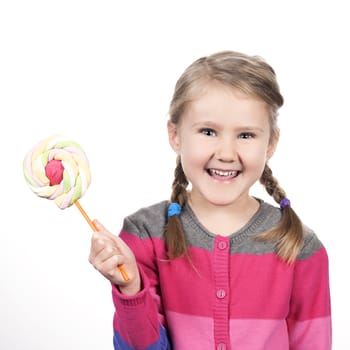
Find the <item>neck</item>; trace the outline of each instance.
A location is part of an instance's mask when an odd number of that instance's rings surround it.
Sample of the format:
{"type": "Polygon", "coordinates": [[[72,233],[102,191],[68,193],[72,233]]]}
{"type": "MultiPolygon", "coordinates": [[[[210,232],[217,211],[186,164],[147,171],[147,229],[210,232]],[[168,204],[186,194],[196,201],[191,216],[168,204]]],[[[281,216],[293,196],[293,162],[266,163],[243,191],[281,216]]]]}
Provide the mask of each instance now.
{"type": "Polygon", "coordinates": [[[228,236],[233,234],[246,225],[257,211],[260,205],[258,201],[254,198],[249,196],[243,199],[240,199],[229,205],[221,206],[209,203],[204,203],[200,201],[197,201],[189,196],[189,204],[197,218],[206,229],[215,234],[219,234],[223,236],[228,236]]]}

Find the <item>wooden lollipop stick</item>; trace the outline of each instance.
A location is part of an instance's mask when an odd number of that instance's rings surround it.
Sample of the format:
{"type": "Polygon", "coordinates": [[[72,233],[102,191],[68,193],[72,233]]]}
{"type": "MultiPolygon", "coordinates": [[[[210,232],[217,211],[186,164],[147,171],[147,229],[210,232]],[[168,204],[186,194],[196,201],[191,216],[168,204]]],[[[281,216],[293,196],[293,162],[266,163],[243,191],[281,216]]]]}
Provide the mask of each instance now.
{"type": "MultiPolygon", "coordinates": [[[[76,199],[75,204],[88,223],[94,232],[96,232],[98,231],[95,225],[91,219],[89,217],[85,211],[80,204],[78,200],[77,201],[76,199]]],[[[128,282],[129,278],[127,274],[121,265],[119,265],[117,266],[123,277],[126,282],[127,280],[128,282]]]]}

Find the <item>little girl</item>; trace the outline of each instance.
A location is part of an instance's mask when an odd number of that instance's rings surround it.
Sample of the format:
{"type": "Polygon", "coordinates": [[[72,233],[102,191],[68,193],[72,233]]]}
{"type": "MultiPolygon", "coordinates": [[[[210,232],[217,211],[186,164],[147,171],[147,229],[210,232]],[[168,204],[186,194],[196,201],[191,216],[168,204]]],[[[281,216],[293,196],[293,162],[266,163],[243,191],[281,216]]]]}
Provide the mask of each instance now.
{"type": "Polygon", "coordinates": [[[277,113],[283,102],[274,71],[262,58],[228,51],[201,58],[189,66],[177,82],[171,104],[168,125],[169,143],[177,155],[177,162],[170,201],[166,200],[139,210],[126,218],[119,237],[113,235],[96,220],[98,232],[93,236],[89,260],[95,268],[111,282],[115,308],[114,327],[114,349],[235,350],[331,350],[331,321],[327,252],[314,232],[300,221],[284,191],[273,176],[268,163],[278,143],[277,113]],[[250,194],[250,189],[259,180],[279,206],[273,206],[250,194]],[[128,281],[124,280],[117,265],[122,265],[129,277],[128,281]]]}

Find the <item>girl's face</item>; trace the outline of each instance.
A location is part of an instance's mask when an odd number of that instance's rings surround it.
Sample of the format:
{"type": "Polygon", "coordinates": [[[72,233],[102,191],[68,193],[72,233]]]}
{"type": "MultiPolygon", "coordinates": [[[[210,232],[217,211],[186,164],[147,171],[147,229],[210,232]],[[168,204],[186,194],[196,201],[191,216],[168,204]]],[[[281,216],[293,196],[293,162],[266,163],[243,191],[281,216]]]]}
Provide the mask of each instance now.
{"type": "Polygon", "coordinates": [[[172,147],[181,158],[184,172],[192,186],[191,195],[191,203],[200,203],[204,205],[224,206],[233,205],[238,202],[242,203],[249,198],[249,189],[260,178],[267,160],[272,156],[277,142],[277,137],[270,141],[270,134],[269,111],[265,102],[245,95],[218,83],[212,83],[198,98],[193,101],[182,116],[178,125],[168,122],[169,141],[172,147]]]}

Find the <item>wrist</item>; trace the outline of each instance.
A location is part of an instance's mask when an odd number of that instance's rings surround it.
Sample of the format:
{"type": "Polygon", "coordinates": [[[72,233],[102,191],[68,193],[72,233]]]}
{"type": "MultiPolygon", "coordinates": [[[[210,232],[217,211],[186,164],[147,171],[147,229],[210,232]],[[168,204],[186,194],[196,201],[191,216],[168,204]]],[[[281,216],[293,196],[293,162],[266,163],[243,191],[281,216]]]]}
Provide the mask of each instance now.
{"type": "Polygon", "coordinates": [[[129,282],[123,285],[116,286],[122,294],[132,296],[130,295],[134,295],[140,292],[142,288],[140,278],[137,278],[137,279],[133,281],[129,281],[129,282]]]}

